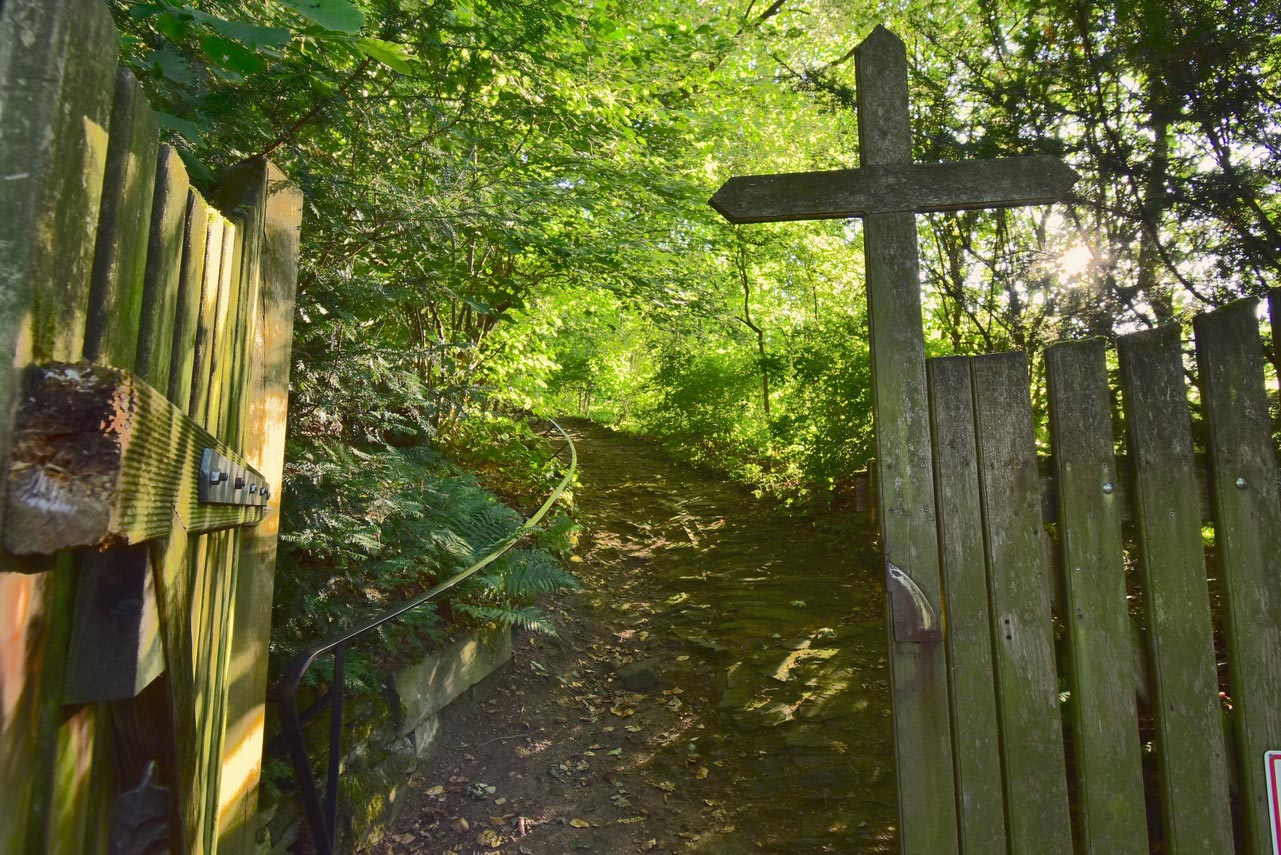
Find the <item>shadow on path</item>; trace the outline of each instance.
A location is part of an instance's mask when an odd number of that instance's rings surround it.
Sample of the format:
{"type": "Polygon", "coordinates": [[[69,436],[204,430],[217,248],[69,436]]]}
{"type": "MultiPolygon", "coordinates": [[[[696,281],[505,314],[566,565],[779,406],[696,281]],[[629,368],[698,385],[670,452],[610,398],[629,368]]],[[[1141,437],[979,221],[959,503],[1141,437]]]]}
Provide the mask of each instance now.
{"type": "Polygon", "coordinates": [[[583,422],[570,423],[580,454],[579,512],[585,531],[575,569],[585,587],[547,604],[561,631],[558,639],[517,635],[512,664],[448,713],[448,740],[412,786],[408,809],[377,851],[383,854],[492,852],[541,855],[583,852],[797,853],[893,852],[895,812],[883,595],[869,536],[852,523],[819,527],[766,508],[744,490],[704,472],[673,462],[648,443],[583,422]]]}

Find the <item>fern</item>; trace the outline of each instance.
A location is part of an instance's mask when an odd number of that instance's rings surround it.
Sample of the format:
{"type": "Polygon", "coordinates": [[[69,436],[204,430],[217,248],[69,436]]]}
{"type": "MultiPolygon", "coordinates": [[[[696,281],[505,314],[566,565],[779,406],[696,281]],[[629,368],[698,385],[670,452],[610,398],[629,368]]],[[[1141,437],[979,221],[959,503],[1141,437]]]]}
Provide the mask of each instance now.
{"type": "Polygon", "coordinates": [[[524,521],[513,509],[493,502],[488,503],[470,508],[457,517],[458,533],[471,544],[476,560],[513,534],[524,521]]]}
{"type": "Polygon", "coordinates": [[[492,590],[498,591],[514,602],[529,602],[539,595],[562,589],[576,589],[580,587],[578,579],[570,573],[564,570],[554,558],[541,550],[524,549],[511,552],[500,563],[500,571],[487,578],[492,580],[492,590]]]}
{"type": "Polygon", "coordinates": [[[545,613],[535,606],[525,606],[521,607],[476,605],[458,602],[455,607],[458,612],[483,623],[492,623],[507,627],[516,626],[528,631],[548,635],[556,635],[555,627],[545,613]]]}

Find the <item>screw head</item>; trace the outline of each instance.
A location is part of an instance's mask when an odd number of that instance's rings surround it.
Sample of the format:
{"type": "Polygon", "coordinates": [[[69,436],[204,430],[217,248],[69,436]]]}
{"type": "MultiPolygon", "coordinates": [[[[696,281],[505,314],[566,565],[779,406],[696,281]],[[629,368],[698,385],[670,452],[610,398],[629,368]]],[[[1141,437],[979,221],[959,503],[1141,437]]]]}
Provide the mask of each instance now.
{"type": "Polygon", "coordinates": [[[1243,476],[1238,476],[1235,480],[1235,486],[1239,489],[1245,489],[1248,485],[1247,479],[1243,476]]]}
{"type": "Polygon", "coordinates": [[[258,491],[258,484],[249,484],[249,494],[256,494],[258,491]]]}
{"type": "Polygon", "coordinates": [[[1102,488],[1103,493],[1110,495],[1114,493],[1115,489],[1114,485],[1111,481],[1107,481],[1103,483],[1102,488]]]}
{"type": "Polygon", "coordinates": [[[215,485],[227,480],[227,473],[218,469],[211,469],[207,475],[209,483],[215,485]]]}

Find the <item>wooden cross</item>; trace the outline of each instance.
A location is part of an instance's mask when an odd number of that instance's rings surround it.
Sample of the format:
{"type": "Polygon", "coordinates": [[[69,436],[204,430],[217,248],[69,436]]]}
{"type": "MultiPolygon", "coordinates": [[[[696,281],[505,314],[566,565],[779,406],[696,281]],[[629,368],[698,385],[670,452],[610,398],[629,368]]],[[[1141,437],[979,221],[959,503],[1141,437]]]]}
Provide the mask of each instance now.
{"type": "Polygon", "coordinates": [[[931,164],[913,164],[905,45],[885,27],[879,27],[855,49],[861,169],[730,178],[709,203],[732,223],[863,217],[877,451],[881,534],[891,625],[891,667],[902,851],[948,853],[958,851],[945,656],[941,645],[939,556],[930,437],[915,213],[1041,204],[1059,200],[1075,182],[1077,174],[1054,157],[1033,157],[931,164]]]}

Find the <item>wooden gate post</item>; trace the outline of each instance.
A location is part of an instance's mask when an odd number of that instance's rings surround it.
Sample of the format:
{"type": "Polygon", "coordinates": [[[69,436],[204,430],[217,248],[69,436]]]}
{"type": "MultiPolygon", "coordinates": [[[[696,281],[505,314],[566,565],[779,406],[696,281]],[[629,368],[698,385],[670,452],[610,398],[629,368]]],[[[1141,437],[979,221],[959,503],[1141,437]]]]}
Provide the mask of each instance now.
{"type": "MultiPolygon", "coordinates": [[[[910,210],[867,214],[863,223],[878,476],[881,541],[887,575],[887,597],[901,845],[904,852],[958,852],[946,660],[941,631],[941,589],[926,381],[915,215],[910,210]],[[894,601],[912,598],[908,585],[916,587],[934,614],[916,616],[917,623],[933,625],[935,632],[918,640],[904,624],[903,606],[894,601]]],[[[864,167],[909,165],[912,158],[905,45],[882,27],[856,49],[856,86],[858,94],[860,159],[864,167]]]]}

